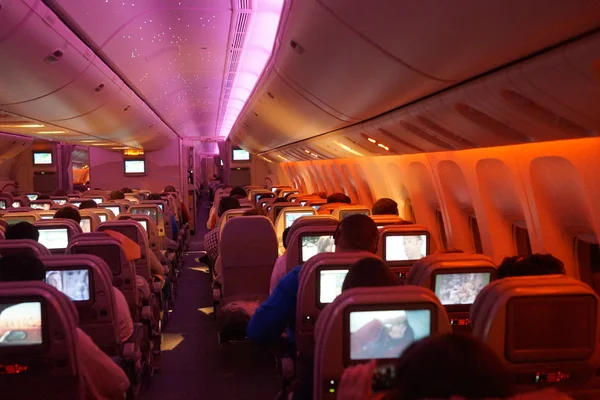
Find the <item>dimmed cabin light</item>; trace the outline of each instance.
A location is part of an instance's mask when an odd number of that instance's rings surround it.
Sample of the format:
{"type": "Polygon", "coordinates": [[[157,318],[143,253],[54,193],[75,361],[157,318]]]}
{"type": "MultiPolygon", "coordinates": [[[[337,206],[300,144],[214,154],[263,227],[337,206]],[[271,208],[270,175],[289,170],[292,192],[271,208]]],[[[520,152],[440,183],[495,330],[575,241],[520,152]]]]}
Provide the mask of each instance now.
{"type": "Polygon", "coordinates": [[[4,125],[0,125],[0,127],[5,128],[41,128],[45,126],[46,125],[40,124],[8,124],[4,125]]]}
{"type": "Polygon", "coordinates": [[[261,157],[262,159],[270,163],[274,162],[273,161],[265,157],[261,157]]]}
{"type": "Polygon", "coordinates": [[[337,141],[334,141],[335,144],[345,150],[349,152],[358,156],[362,156],[364,155],[355,150],[344,144],[337,141]]]}
{"type": "Polygon", "coordinates": [[[42,134],[65,134],[68,132],[61,130],[57,130],[53,131],[39,131],[35,133],[42,134]]]}
{"type": "Polygon", "coordinates": [[[387,151],[389,151],[389,147],[386,146],[380,143],[379,142],[378,146],[386,150],[387,151]]]}
{"type": "Polygon", "coordinates": [[[372,143],[376,143],[378,142],[374,139],[370,138],[368,138],[368,141],[372,143]]]}
{"type": "Polygon", "coordinates": [[[311,153],[309,150],[305,149],[304,151],[309,154],[311,153]]]}
{"type": "Polygon", "coordinates": [[[277,156],[285,161],[290,161],[288,159],[281,155],[277,155],[277,156]]]}
{"type": "Polygon", "coordinates": [[[271,55],[281,15],[284,0],[254,0],[254,12],[251,14],[248,31],[234,80],[226,109],[223,115],[219,132],[219,136],[226,137],[230,134],[234,125],[251,94],[271,55]]]}
{"type": "Polygon", "coordinates": [[[126,148],[126,149],[123,153],[124,155],[129,156],[137,156],[144,155],[144,150],[140,149],[132,149],[126,148]]]}

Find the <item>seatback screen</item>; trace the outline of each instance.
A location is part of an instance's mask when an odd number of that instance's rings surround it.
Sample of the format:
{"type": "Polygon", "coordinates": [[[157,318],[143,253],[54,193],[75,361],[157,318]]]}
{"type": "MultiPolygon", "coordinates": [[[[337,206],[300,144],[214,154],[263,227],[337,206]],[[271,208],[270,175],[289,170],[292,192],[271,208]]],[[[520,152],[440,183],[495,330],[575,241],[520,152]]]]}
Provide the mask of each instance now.
{"type": "Polygon", "coordinates": [[[51,204],[49,203],[32,203],[31,205],[30,203],[30,208],[34,209],[43,210],[50,210],[51,204]]]}
{"type": "Polygon", "coordinates": [[[106,222],[107,220],[107,216],[104,214],[98,214],[98,216],[101,222],[106,222]]]}
{"type": "Polygon", "coordinates": [[[153,208],[134,208],[130,210],[132,214],[139,214],[146,215],[154,219],[155,223],[158,224],[158,221],[157,210],[153,208]]]}
{"type": "Polygon", "coordinates": [[[305,262],[315,255],[320,253],[333,252],[335,251],[335,247],[334,240],[332,235],[312,235],[310,236],[303,236],[301,239],[301,246],[302,262],[305,262]]]}
{"type": "Polygon", "coordinates": [[[80,204],[81,206],[82,201],[72,201],[69,203],[78,208],[79,208],[80,204]]]}
{"type": "Polygon", "coordinates": [[[65,199],[54,199],[52,200],[55,204],[59,205],[63,205],[67,203],[67,200],[65,199]]]}
{"type": "Polygon", "coordinates": [[[338,269],[334,270],[319,270],[319,302],[321,305],[330,303],[341,294],[344,280],[348,272],[348,269],[338,269]]]}
{"type": "Polygon", "coordinates": [[[11,347],[39,345],[43,343],[42,326],[42,307],[40,302],[23,302],[19,303],[5,304],[0,305],[0,347],[11,347]]]}
{"type": "Polygon", "coordinates": [[[14,208],[18,208],[23,206],[20,200],[16,201],[15,200],[12,204],[13,209],[14,208]]]}
{"type": "Polygon", "coordinates": [[[80,222],[80,227],[81,227],[83,232],[86,233],[90,233],[91,231],[91,219],[89,218],[82,218],[80,222]]]}
{"type": "Polygon", "coordinates": [[[294,221],[299,218],[305,216],[310,216],[315,215],[311,212],[287,212],[285,215],[285,228],[291,227],[294,221]]]}
{"type": "Polygon", "coordinates": [[[369,213],[368,211],[360,210],[348,210],[346,211],[340,211],[340,218],[343,219],[344,219],[349,216],[355,214],[369,215],[369,213]]]}
{"type": "Polygon", "coordinates": [[[7,204],[5,200],[0,200],[0,209],[5,209],[7,208],[7,204]]]}
{"type": "Polygon", "coordinates": [[[38,195],[36,194],[28,194],[26,195],[30,201],[36,200],[38,199],[38,195]]]}
{"type": "Polygon", "coordinates": [[[52,228],[48,229],[39,229],[39,238],[38,242],[45,246],[48,249],[66,249],[68,245],[69,238],[67,228],[52,228]]]}
{"type": "Polygon", "coordinates": [[[427,235],[421,234],[423,235],[389,235],[385,237],[385,247],[384,251],[385,257],[385,261],[406,261],[419,260],[427,255],[427,235]]]}
{"type": "Polygon", "coordinates": [[[77,270],[46,270],[46,283],[54,287],[69,297],[73,301],[86,301],[90,299],[89,269],[79,269],[77,270]]]}
{"type": "Polygon", "coordinates": [[[148,222],[145,220],[136,220],[143,228],[146,231],[148,231],[148,222]]]}
{"type": "Polygon", "coordinates": [[[479,293],[490,281],[490,272],[479,272],[477,273],[463,273],[437,274],[435,278],[435,285],[434,290],[441,303],[447,305],[472,304],[479,293]]]}
{"type": "Polygon", "coordinates": [[[431,334],[431,311],[427,309],[412,310],[396,309],[397,310],[374,311],[355,311],[349,313],[350,360],[387,359],[397,359],[410,344],[431,334]]]}
{"type": "Polygon", "coordinates": [[[116,216],[120,214],[120,207],[116,206],[102,206],[102,208],[109,210],[116,216]]]}

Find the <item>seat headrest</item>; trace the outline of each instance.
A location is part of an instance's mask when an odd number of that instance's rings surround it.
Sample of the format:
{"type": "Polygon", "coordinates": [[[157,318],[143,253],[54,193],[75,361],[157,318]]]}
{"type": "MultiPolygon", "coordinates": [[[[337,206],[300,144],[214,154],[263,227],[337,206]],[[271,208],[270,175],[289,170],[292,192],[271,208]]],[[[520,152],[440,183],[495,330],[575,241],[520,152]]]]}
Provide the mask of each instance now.
{"type": "Polygon", "coordinates": [[[223,264],[234,265],[239,262],[246,263],[252,258],[261,258],[265,257],[269,259],[277,257],[276,239],[274,229],[270,220],[263,216],[244,216],[229,220],[222,229],[219,244],[219,254],[221,255],[223,264]],[[252,246],[243,245],[251,242],[252,246]],[[275,248],[272,247],[275,242],[275,248]]]}
{"type": "Polygon", "coordinates": [[[0,241],[0,255],[11,253],[16,253],[25,251],[30,253],[38,257],[51,254],[49,250],[44,246],[38,242],[30,239],[22,239],[18,240],[12,240],[0,241]]]}

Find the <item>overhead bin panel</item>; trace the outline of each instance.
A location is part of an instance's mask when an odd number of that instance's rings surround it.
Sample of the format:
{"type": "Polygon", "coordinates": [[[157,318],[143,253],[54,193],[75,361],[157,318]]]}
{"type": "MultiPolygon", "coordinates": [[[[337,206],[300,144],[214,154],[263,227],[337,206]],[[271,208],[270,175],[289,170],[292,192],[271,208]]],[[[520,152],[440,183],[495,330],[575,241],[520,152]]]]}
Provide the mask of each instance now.
{"type": "Polygon", "coordinates": [[[93,53],[85,48],[80,41],[81,47],[77,47],[75,35],[70,31],[47,9],[36,2],[34,11],[27,15],[30,8],[19,1],[9,1],[0,8],[0,29],[13,25],[11,29],[0,36],[0,67],[2,71],[0,75],[0,105],[20,103],[40,98],[56,91],[74,81],[90,67],[93,53]],[[20,21],[16,26],[13,21],[20,21]]]}
{"type": "Polygon", "coordinates": [[[315,0],[294,1],[281,42],[282,44],[276,59],[277,66],[282,72],[282,77],[301,88],[301,94],[322,108],[328,107],[334,110],[339,118],[349,122],[367,119],[398,107],[431,92],[447,86],[453,82],[442,82],[428,77],[408,66],[401,60],[396,59],[371,42],[359,35],[315,0]]]}
{"type": "Polygon", "coordinates": [[[600,2],[593,0],[566,1],[562,0],[509,0],[497,1],[463,0],[459,2],[430,0],[376,1],[354,0],[317,0],[338,22],[352,29],[359,35],[393,57],[423,73],[438,79],[460,81],[505,64],[595,28],[600,24],[600,2]]]}
{"type": "Polygon", "coordinates": [[[22,152],[28,149],[31,145],[33,141],[33,138],[29,137],[13,135],[6,133],[0,132],[0,164],[10,159],[15,157],[22,152]]]}

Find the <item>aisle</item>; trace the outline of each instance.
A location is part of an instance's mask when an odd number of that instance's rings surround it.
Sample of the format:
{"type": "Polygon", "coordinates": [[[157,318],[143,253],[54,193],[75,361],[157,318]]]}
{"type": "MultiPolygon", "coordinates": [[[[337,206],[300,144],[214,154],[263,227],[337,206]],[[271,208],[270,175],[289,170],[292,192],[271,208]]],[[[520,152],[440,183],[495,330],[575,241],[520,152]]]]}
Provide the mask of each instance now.
{"type": "MultiPolygon", "coordinates": [[[[143,390],[140,396],[142,400],[198,399],[219,400],[275,399],[279,388],[279,383],[276,377],[274,359],[268,352],[249,343],[240,343],[229,345],[221,349],[218,343],[215,321],[212,316],[212,300],[211,281],[206,267],[195,262],[197,251],[203,250],[203,237],[206,231],[201,228],[191,240],[191,245],[181,277],[178,294],[168,327],[163,335],[163,369],[153,377],[150,385],[143,390]]],[[[198,219],[200,227],[204,226],[208,213],[208,203],[203,203],[199,211],[198,219]]]]}

